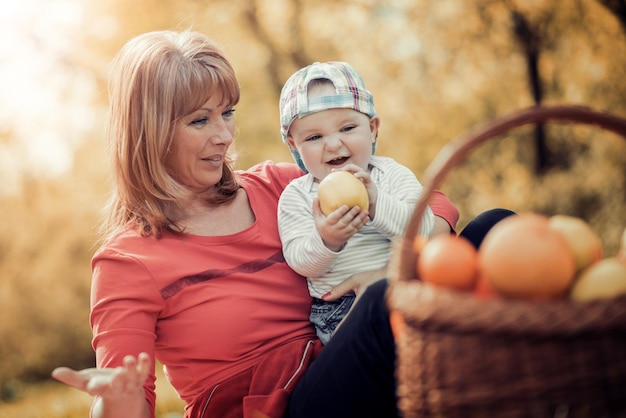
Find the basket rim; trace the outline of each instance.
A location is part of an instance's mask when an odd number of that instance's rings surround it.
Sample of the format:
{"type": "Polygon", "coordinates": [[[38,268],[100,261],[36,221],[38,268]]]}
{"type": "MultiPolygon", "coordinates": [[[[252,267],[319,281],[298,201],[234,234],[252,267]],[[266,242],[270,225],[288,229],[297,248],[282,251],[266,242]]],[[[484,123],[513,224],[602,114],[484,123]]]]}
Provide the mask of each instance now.
{"type": "Polygon", "coordinates": [[[453,332],[475,332],[513,335],[563,337],[585,334],[603,334],[608,331],[626,333],[626,294],[613,298],[579,302],[568,299],[533,300],[495,296],[486,298],[464,291],[445,288],[416,280],[391,282],[386,295],[389,309],[401,313],[404,321],[409,326],[423,330],[453,332]]]}

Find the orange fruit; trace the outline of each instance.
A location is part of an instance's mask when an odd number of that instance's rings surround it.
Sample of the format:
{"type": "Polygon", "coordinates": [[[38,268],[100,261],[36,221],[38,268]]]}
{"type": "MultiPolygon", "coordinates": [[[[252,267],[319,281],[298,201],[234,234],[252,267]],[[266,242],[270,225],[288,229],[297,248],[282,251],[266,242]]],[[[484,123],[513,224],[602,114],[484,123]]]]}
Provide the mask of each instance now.
{"type": "Polygon", "coordinates": [[[417,235],[414,240],[413,243],[413,250],[416,254],[420,254],[428,242],[428,238],[423,235],[417,235]]]}
{"type": "Polygon", "coordinates": [[[389,319],[392,332],[395,341],[398,342],[401,336],[404,332],[406,324],[402,315],[399,311],[395,310],[391,310],[389,319]]]}
{"type": "Polygon", "coordinates": [[[496,294],[493,288],[485,277],[479,273],[475,286],[474,291],[475,296],[482,299],[490,299],[496,296],[496,294]]]}
{"type": "Polygon", "coordinates": [[[562,296],[574,279],[576,266],[574,256],[562,234],[550,228],[548,218],[542,215],[530,213],[523,213],[505,219],[495,225],[487,234],[481,245],[478,257],[480,270],[498,295],[539,299],[547,299],[562,296]]]}
{"type": "Polygon", "coordinates": [[[346,205],[350,207],[359,206],[361,210],[367,210],[369,207],[369,198],[364,184],[350,172],[346,171],[333,171],[323,178],[319,185],[318,192],[318,197],[322,213],[327,216],[341,206],[346,205]]]}
{"type": "Polygon", "coordinates": [[[477,253],[474,247],[467,239],[450,234],[442,234],[435,236],[424,245],[417,259],[417,269],[418,275],[424,282],[436,285],[464,290],[469,290],[474,287],[477,275],[477,253]]]}

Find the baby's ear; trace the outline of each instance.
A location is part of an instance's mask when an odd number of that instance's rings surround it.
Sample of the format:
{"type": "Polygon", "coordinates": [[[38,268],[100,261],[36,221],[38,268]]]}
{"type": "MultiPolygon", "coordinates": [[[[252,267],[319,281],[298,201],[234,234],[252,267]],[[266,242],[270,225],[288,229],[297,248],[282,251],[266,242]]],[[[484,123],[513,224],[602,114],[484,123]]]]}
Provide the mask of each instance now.
{"type": "Polygon", "coordinates": [[[292,136],[289,134],[286,139],[286,141],[291,150],[296,150],[295,142],[292,136]]]}
{"type": "Polygon", "coordinates": [[[377,140],[379,128],[380,128],[380,119],[378,116],[374,116],[370,118],[370,123],[369,121],[370,126],[370,130],[372,134],[373,139],[372,137],[374,143],[377,140]]]}

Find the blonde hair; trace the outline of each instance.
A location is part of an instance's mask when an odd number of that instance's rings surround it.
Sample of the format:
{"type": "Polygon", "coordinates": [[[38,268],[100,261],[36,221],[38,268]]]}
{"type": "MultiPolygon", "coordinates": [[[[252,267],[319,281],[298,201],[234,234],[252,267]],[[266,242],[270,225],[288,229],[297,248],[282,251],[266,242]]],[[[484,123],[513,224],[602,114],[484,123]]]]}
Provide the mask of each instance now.
{"type": "MultiPolygon", "coordinates": [[[[112,163],[114,185],[111,199],[105,208],[106,216],[102,230],[106,237],[126,227],[135,227],[142,236],[161,237],[164,230],[182,232],[181,228],[167,216],[167,209],[184,203],[189,196],[189,191],[170,176],[163,164],[172,142],[175,123],[182,117],[198,109],[213,95],[221,95],[224,104],[232,106],[238,103],[240,96],[239,86],[233,69],[216,42],[204,35],[193,31],[158,31],[143,34],[131,39],[121,50],[114,61],[109,87],[110,109],[107,135],[112,163]]],[[[218,204],[232,199],[239,186],[232,167],[232,156],[224,165],[222,177],[210,202],[218,204]]]]}

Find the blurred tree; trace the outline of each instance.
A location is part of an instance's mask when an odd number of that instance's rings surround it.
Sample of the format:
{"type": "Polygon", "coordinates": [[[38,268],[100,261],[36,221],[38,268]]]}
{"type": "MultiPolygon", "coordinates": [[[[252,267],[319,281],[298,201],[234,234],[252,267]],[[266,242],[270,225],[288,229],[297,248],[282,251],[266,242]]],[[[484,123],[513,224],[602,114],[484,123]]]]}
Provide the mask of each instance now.
{"type": "Polygon", "coordinates": [[[626,0],[599,0],[599,3],[605,7],[614,14],[621,24],[623,32],[626,32],[626,0]]]}
{"type": "MultiPolygon", "coordinates": [[[[541,39],[536,29],[531,26],[522,13],[512,9],[511,14],[514,35],[526,57],[528,77],[530,91],[535,105],[541,105],[543,97],[542,84],[539,69],[539,58],[541,47],[541,39]]],[[[541,174],[544,170],[548,168],[548,150],[545,143],[545,138],[543,124],[539,123],[535,125],[536,170],[536,174],[541,174]]]]}

